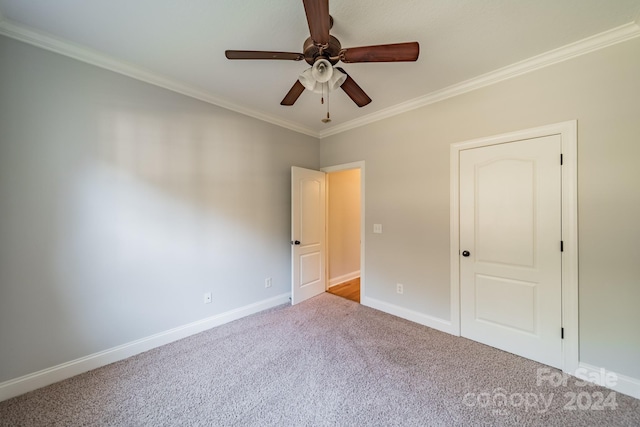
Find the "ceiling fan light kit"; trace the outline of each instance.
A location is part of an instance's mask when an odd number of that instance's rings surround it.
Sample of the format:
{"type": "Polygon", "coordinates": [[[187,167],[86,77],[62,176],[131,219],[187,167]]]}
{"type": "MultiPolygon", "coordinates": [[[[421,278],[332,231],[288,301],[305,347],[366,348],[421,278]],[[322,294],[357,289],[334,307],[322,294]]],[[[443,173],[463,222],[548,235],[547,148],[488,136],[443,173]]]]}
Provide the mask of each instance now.
{"type": "Polygon", "coordinates": [[[316,93],[323,93],[324,88],[329,92],[334,90],[340,88],[348,76],[340,71],[334,69],[330,62],[324,59],[319,59],[312,67],[304,71],[299,77],[299,82],[303,84],[306,89],[316,93]]]}
{"type": "MultiPolygon", "coordinates": [[[[329,0],[303,0],[304,7],[310,34],[303,44],[303,53],[257,51],[239,50],[228,50],[224,53],[229,60],[247,59],[264,60],[287,60],[300,61],[304,59],[311,67],[300,74],[298,79],[281,102],[282,106],[290,106],[294,104],[305,89],[318,93],[322,93],[324,102],[324,91],[329,92],[339,87],[360,107],[368,105],[372,100],[344,69],[334,66],[340,61],[347,63],[374,62],[412,62],[417,60],[419,55],[419,46],[418,42],[399,43],[348,48],[342,48],[340,41],[328,33],[333,25],[333,19],[329,14],[329,0]]],[[[330,122],[329,113],[327,109],[327,117],[321,120],[325,123],[330,122]]]]}

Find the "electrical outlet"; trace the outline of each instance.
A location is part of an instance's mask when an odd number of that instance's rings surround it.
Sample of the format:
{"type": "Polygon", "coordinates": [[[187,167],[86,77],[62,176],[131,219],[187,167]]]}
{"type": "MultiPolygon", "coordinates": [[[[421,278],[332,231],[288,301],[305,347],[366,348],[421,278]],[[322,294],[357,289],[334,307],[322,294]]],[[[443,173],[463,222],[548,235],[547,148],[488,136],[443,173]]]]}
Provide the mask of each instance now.
{"type": "Polygon", "coordinates": [[[208,292],[204,294],[204,303],[207,304],[212,302],[212,296],[211,292],[208,292]]]}
{"type": "Polygon", "coordinates": [[[270,288],[272,285],[272,278],[266,278],[265,281],[265,288],[270,288]]]}
{"type": "Polygon", "coordinates": [[[399,294],[403,294],[403,284],[397,283],[396,286],[396,292],[399,294]]]}

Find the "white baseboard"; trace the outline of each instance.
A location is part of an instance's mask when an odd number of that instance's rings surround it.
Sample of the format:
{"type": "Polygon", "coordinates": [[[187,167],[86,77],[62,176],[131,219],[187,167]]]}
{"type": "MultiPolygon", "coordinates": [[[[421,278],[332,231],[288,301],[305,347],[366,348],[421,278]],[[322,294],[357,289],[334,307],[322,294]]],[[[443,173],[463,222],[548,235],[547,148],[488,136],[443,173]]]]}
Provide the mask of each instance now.
{"type": "Polygon", "coordinates": [[[591,379],[596,379],[595,381],[591,381],[615,391],[635,398],[640,400],[640,380],[591,365],[586,363],[580,362],[576,376],[582,379],[590,380],[591,379]],[[604,377],[613,373],[613,381],[609,381],[609,385],[604,377]]]}
{"type": "Polygon", "coordinates": [[[409,309],[368,297],[363,297],[361,303],[363,305],[391,314],[420,324],[426,326],[454,335],[457,335],[455,329],[450,321],[423,314],[409,309]]]}
{"type": "MultiPolygon", "coordinates": [[[[109,349],[17,378],[0,383],[0,402],[5,400],[100,367],[204,331],[261,311],[290,302],[290,293],[281,295],[207,318],[109,349]]],[[[408,309],[365,296],[362,301],[363,305],[433,328],[456,336],[450,321],[430,316],[408,309]]],[[[615,385],[608,387],[612,390],[635,398],[640,400],[640,379],[635,378],[616,373],[615,385]]],[[[598,378],[602,374],[603,369],[580,361],[579,368],[584,377],[598,378]]]]}
{"type": "Polygon", "coordinates": [[[152,349],[187,337],[241,318],[276,306],[290,302],[290,292],[275,297],[232,310],[140,339],[115,347],[17,378],[0,383],[0,401],[8,399],[114,362],[121,360],[152,349]]]}
{"type": "Polygon", "coordinates": [[[358,271],[351,272],[334,278],[330,278],[329,283],[329,287],[332,287],[340,284],[357,278],[360,277],[360,270],[356,270],[358,271]]]}

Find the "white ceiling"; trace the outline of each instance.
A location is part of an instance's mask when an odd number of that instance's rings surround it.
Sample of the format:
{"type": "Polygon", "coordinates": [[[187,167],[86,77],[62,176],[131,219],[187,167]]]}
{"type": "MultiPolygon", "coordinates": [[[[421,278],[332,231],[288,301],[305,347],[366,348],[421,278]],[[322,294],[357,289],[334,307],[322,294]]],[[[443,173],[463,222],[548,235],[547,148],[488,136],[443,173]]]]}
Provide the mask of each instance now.
{"type": "Polygon", "coordinates": [[[225,49],[301,52],[308,31],[302,0],[54,0],[0,0],[0,32],[90,62],[312,135],[324,136],[459,91],[551,62],[606,44],[639,35],[640,0],[330,0],[330,12],[335,22],[331,33],[346,47],[412,41],[420,42],[420,57],[416,63],[379,63],[343,64],[345,69],[374,101],[360,109],[341,90],[331,93],[330,104],[332,123],[321,123],[326,111],[317,94],[305,91],[293,107],[285,107],[278,104],[307,65],[305,61],[228,61],[224,55],[225,49]],[[585,44],[584,39],[601,34],[585,44]],[[582,41],[559,51],[553,50],[582,41]]]}

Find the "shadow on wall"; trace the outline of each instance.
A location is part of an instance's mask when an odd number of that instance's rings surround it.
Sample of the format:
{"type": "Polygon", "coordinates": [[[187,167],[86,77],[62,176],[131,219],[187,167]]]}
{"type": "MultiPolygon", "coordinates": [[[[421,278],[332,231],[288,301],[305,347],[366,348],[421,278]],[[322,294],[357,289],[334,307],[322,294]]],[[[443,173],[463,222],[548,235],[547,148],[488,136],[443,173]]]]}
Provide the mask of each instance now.
{"type": "Polygon", "coordinates": [[[277,143],[269,144],[243,127],[223,113],[217,118],[159,112],[145,113],[119,111],[102,115],[97,129],[70,128],[55,135],[50,156],[35,139],[27,155],[28,163],[15,166],[28,172],[7,172],[11,176],[29,175],[29,186],[23,184],[12,205],[11,218],[2,225],[15,228],[3,245],[9,253],[3,279],[3,296],[12,294],[11,305],[3,304],[1,332],[14,349],[6,348],[7,373],[0,369],[0,381],[137,339],[264,298],[259,291],[265,277],[273,276],[276,283],[284,282],[288,230],[290,174],[282,160],[274,163],[277,143]],[[205,306],[200,299],[205,290],[215,295],[213,304],[205,306]],[[274,249],[274,242],[282,241],[282,247],[274,249]],[[44,363],[42,346],[47,347],[44,363]]]}
{"type": "Polygon", "coordinates": [[[318,167],[318,139],[309,137],[17,42],[0,37],[0,124],[0,328],[0,382],[25,375],[285,293],[290,288],[290,166],[318,167]],[[205,291],[213,294],[212,304],[202,303],[205,291]],[[273,286],[267,290],[264,285],[266,277],[273,278],[273,286]]]}
{"type": "Polygon", "coordinates": [[[275,150],[251,137],[251,131],[241,127],[241,122],[224,114],[215,117],[157,111],[150,113],[118,110],[101,114],[98,132],[101,137],[92,156],[84,160],[74,179],[70,212],[74,226],[61,244],[70,246],[58,251],[63,265],[67,264],[77,277],[77,265],[87,265],[85,281],[114,290],[113,281],[132,285],[126,292],[140,293],[139,298],[119,297],[113,291],[105,291],[100,300],[118,314],[126,313],[142,321],[158,311],[155,306],[140,307],[145,292],[162,289],[175,294],[177,304],[183,299],[176,287],[188,286],[196,288],[210,289],[220,283],[229,284],[243,275],[240,260],[264,258],[264,254],[272,251],[272,241],[282,235],[282,208],[290,203],[282,198],[289,186],[289,171],[275,172],[271,158],[275,150]],[[273,179],[280,181],[281,189],[274,185],[273,179]]]}
{"type": "MultiPolygon", "coordinates": [[[[282,209],[290,203],[282,198],[289,186],[288,170],[278,172],[270,162],[273,150],[247,136],[250,131],[234,132],[233,119],[157,112],[147,113],[117,111],[101,115],[98,131],[100,138],[96,145],[86,150],[74,169],[64,204],[64,219],[54,251],[59,278],[52,300],[59,300],[62,310],[57,320],[64,319],[73,340],[84,344],[111,342],[114,346],[124,339],[133,339],[184,323],[184,312],[194,305],[193,296],[212,290],[216,296],[214,306],[224,305],[235,306],[224,298],[241,299],[242,287],[237,285],[237,293],[229,291],[229,286],[245,281],[249,270],[241,263],[248,259],[280,264],[281,260],[274,254],[272,242],[283,233],[282,209]],[[142,332],[130,333],[127,323],[135,321],[142,332]],[[274,179],[280,181],[280,190],[274,192],[274,179]],[[99,302],[98,306],[81,302],[99,302]],[[126,322],[112,322],[115,317],[126,322]]],[[[192,308],[191,319],[204,317],[192,308]]]]}

